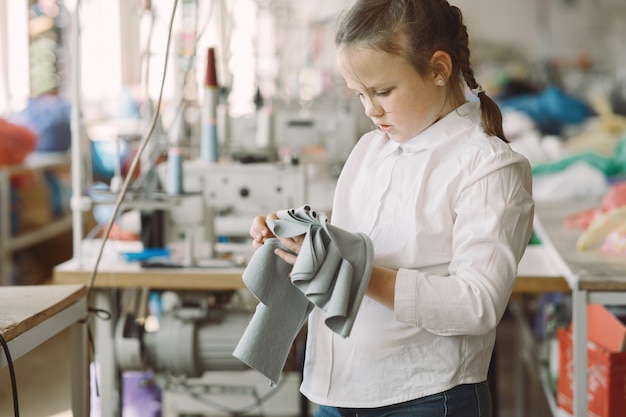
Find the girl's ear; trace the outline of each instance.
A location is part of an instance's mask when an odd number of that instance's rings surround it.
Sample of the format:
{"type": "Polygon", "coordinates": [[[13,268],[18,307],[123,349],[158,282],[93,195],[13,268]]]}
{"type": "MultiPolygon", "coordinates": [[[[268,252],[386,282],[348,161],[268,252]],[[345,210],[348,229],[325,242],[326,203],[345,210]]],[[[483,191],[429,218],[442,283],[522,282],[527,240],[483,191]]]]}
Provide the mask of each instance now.
{"type": "Polygon", "coordinates": [[[433,69],[435,78],[441,77],[447,82],[450,78],[452,70],[452,60],[449,53],[439,50],[432,55],[430,62],[431,66],[433,69]]]}

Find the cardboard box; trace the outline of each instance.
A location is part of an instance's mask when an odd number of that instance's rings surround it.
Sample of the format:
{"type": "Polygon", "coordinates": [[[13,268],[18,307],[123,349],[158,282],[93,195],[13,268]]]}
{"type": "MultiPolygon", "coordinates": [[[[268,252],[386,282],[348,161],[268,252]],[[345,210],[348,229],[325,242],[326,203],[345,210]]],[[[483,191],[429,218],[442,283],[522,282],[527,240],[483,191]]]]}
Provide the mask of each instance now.
{"type": "MultiPolygon", "coordinates": [[[[624,417],[626,408],[626,352],[613,352],[596,343],[589,341],[587,345],[588,359],[588,390],[587,394],[588,406],[588,417],[624,417]]],[[[572,335],[570,329],[560,328],[558,332],[559,346],[559,376],[557,386],[557,404],[560,409],[573,415],[574,365],[572,335]]]]}
{"type": "Polygon", "coordinates": [[[598,344],[611,352],[623,352],[626,347],[626,327],[619,318],[615,316],[612,312],[602,305],[587,305],[588,329],[588,339],[593,342],[598,344]]]}

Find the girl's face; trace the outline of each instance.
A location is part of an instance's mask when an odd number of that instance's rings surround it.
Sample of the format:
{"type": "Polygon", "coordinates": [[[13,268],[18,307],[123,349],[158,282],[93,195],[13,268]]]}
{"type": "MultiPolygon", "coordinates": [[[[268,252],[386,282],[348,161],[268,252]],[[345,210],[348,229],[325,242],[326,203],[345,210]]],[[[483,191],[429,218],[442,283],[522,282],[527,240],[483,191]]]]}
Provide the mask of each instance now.
{"type": "Polygon", "coordinates": [[[383,133],[395,142],[402,143],[413,137],[456,108],[446,98],[445,78],[433,70],[421,76],[404,57],[360,46],[344,46],[339,48],[337,59],[339,71],[346,81],[348,87],[358,95],[365,109],[365,113],[383,133]],[[444,80],[444,87],[437,84],[438,79],[444,80]]]}

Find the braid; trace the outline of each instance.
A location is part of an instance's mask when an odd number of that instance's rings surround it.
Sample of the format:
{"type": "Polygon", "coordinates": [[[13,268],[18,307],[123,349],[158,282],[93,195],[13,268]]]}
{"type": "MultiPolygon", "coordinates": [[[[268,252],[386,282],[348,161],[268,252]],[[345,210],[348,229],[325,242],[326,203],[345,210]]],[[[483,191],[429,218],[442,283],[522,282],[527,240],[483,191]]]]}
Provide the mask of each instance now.
{"type": "Polygon", "coordinates": [[[470,65],[470,60],[469,39],[466,26],[462,22],[461,11],[455,6],[451,6],[457,16],[460,28],[458,36],[459,54],[459,61],[460,71],[468,87],[476,94],[480,101],[482,117],[482,124],[483,128],[487,134],[499,137],[503,141],[508,142],[504,134],[502,123],[502,114],[498,106],[493,99],[488,96],[477,82],[473,71],[470,65]]]}

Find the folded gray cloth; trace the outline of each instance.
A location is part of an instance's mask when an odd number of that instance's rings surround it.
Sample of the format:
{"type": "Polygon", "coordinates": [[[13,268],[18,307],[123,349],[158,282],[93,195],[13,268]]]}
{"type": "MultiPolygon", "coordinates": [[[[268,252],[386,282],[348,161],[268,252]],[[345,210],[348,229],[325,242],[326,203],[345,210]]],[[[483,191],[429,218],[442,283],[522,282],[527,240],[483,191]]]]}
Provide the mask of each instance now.
{"type": "Polygon", "coordinates": [[[278,220],[268,221],[268,226],[276,236],[287,238],[305,234],[296,262],[292,267],[273,253],[277,247],[287,250],[277,239],[268,239],[264,245],[256,250],[243,274],[244,283],[260,302],[249,324],[232,355],[269,378],[273,385],[278,382],[292,344],[314,306],[322,308],[326,313],[325,323],[333,332],[348,338],[369,281],[372,268],[373,246],[370,238],[362,233],[351,233],[329,224],[325,214],[314,211],[307,204],[297,209],[277,211],[278,220]],[[287,278],[291,271],[291,279],[287,278]]]}

